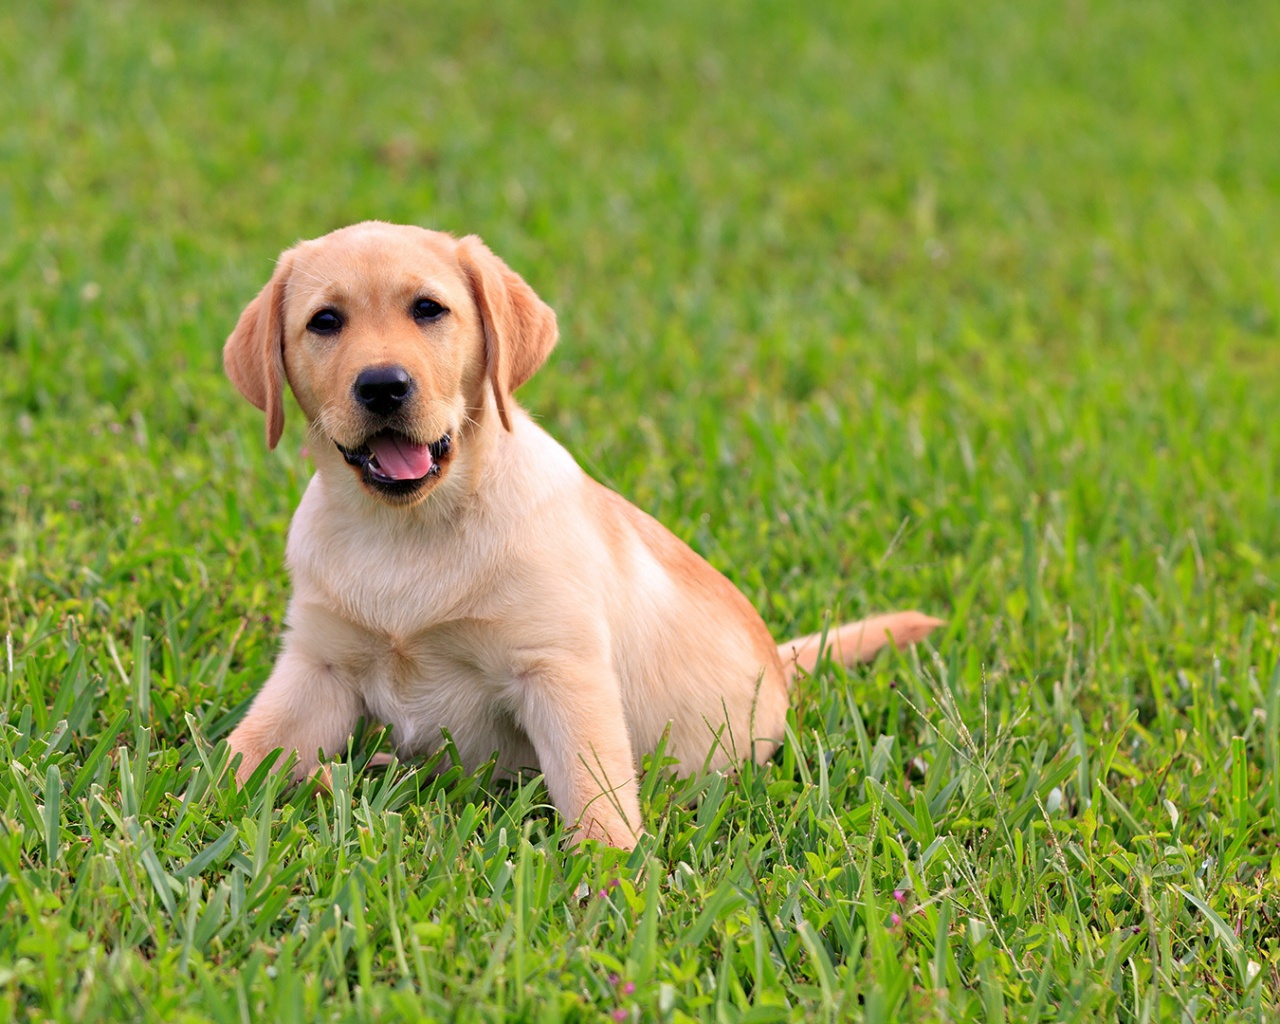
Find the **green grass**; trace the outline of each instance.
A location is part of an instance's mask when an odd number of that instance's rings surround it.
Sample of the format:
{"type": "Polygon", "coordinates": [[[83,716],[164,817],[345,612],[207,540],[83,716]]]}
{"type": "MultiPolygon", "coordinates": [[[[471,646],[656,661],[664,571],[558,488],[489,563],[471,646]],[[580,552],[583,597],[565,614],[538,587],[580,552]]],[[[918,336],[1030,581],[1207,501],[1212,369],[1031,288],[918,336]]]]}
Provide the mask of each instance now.
{"type": "Polygon", "coordinates": [[[272,1020],[1273,1020],[1280,1011],[1280,187],[1280,9],[1274,3],[652,4],[212,4],[19,0],[0,9],[0,1020],[272,1020]],[[424,765],[369,769],[381,736],[357,737],[328,797],[262,776],[238,792],[221,741],[271,666],[286,598],[283,533],[308,474],[296,411],[277,453],[264,451],[260,418],[221,375],[220,344],[284,246],[368,216],[481,234],[560,311],[562,346],[520,397],[593,473],[666,523],[744,588],[779,637],[878,609],[914,606],[949,619],[932,645],[853,672],[828,667],[800,687],[791,738],[777,762],[730,778],[644,778],[647,841],[634,853],[571,850],[537,780],[512,788],[424,765]]]}

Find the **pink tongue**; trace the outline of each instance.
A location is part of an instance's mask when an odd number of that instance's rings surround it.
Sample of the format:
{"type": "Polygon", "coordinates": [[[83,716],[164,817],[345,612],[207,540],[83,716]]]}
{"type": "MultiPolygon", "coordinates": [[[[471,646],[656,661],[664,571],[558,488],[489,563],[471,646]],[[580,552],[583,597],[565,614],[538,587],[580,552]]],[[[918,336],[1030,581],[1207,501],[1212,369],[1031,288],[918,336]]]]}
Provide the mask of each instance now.
{"type": "Polygon", "coordinates": [[[406,439],[392,434],[381,434],[366,441],[377,461],[380,474],[395,480],[413,480],[426,476],[433,466],[433,460],[427,445],[414,445],[406,439]]]}

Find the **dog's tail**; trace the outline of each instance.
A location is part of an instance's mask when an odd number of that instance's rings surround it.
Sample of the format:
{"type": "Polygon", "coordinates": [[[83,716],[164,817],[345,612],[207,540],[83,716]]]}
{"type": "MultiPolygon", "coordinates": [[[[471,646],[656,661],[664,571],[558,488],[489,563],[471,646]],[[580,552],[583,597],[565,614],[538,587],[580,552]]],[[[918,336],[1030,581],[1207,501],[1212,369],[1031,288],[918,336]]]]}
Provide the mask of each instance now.
{"type": "Polygon", "coordinates": [[[831,628],[825,632],[825,648],[823,644],[824,633],[816,633],[779,644],[778,651],[790,684],[798,671],[812,672],[823,649],[847,666],[871,660],[878,651],[890,643],[902,647],[922,640],[934,629],[945,623],[941,620],[913,611],[887,613],[831,628]]]}

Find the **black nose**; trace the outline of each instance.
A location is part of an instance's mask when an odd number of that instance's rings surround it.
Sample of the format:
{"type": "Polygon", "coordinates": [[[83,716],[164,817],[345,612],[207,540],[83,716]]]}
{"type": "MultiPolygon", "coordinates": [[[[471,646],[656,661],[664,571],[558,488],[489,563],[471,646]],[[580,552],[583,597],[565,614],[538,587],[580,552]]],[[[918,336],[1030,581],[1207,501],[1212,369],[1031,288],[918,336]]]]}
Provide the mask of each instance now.
{"type": "Polygon", "coordinates": [[[413,380],[404,368],[394,365],[364,369],[357,377],[354,387],[355,399],[370,412],[376,415],[388,415],[398,410],[413,389],[413,380]]]}

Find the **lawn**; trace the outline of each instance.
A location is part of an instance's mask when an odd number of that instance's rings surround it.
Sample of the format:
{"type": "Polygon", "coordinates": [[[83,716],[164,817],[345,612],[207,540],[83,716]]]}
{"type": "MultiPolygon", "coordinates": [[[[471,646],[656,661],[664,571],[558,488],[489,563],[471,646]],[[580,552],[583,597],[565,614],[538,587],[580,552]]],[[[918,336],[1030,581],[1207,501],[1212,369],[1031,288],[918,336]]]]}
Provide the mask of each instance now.
{"type": "Polygon", "coordinates": [[[1012,3],[523,4],[16,0],[0,9],[0,1020],[412,1021],[1276,1020],[1280,995],[1280,6],[1263,0],[1012,3]],[[848,672],[828,665],[799,685],[789,741],[773,764],[683,781],[653,762],[643,781],[647,838],[635,852],[572,849],[538,779],[511,786],[430,764],[369,766],[385,737],[369,727],[335,768],[331,795],[262,776],[237,790],[222,741],[271,667],[287,595],[284,531],[309,474],[297,410],[277,451],[265,450],[261,419],[221,374],[221,343],[288,244],[369,216],[481,235],[560,312],[561,346],[520,398],[593,474],[660,519],[744,589],[779,638],[880,609],[916,607],[948,620],[929,644],[848,672]]]}

